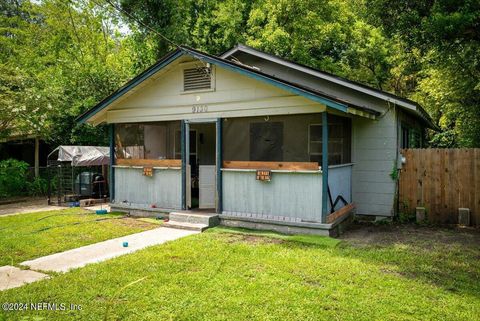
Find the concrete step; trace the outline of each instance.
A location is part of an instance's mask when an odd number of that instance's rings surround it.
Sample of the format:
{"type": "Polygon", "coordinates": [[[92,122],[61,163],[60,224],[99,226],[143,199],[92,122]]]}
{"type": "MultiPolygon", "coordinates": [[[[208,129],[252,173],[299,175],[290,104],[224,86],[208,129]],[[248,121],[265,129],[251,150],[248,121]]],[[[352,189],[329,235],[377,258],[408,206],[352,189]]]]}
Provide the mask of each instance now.
{"type": "Polygon", "coordinates": [[[199,214],[190,212],[171,212],[169,215],[169,222],[179,222],[197,224],[202,224],[211,227],[215,226],[219,224],[219,218],[218,214],[212,213],[203,213],[199,214]]]}
{"type": "Polygon", "coordinates": [[[184,222],[173,221],[169,220],[169,221],[162,224],[163,227],[166,227],[180,229],[195,231],[199,231],[201,232],[209,228],[209,226],[205,224],[192,223],[184,222]]]}

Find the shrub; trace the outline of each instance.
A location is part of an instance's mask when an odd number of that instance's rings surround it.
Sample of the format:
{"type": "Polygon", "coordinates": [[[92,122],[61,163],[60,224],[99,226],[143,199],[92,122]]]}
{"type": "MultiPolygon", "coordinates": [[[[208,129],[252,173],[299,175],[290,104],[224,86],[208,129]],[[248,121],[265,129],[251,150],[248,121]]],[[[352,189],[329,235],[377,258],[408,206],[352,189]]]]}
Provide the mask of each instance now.
{"type": "Polygon", "coordinates": [[[7,159],[9,160],[0,161],[0,197],[4,197],[18,195],[24,193],[27,183],[27,173],[29,165],[25,162],[12,159],[7,159]]]}
{"type": "Polygon", "coordinates": [[[30,196],[46,196],[48,193],[48,181],[43,178],[37,177],[31,182],[26,182],[27,191],[30,196]]]}

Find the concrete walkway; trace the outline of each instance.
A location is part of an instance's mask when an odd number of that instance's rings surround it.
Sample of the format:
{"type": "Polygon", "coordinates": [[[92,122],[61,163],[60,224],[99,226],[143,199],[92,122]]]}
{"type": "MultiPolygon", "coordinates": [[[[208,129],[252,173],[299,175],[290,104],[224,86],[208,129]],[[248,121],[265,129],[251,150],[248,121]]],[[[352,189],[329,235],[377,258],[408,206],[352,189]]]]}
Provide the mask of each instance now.
{"type": "Polygon", "coordinates": [[[48,275],[43,273],[27,270],[22,270],[16,267],[12,266],[2,266],[0,269],[0,291],[5,290],[10,288],[19,287],[25,284],[37,281],[48,277],[48,275]]]}
{"type": "Polygon", "coordinates": [[[160,227],[155,229],[125,236],[82,247],[20,263],[22,265],[29,267],[30,269],[42,271],[65,272],[71,269],[82,267],[88,264],[99,262],[122,255],[134,252],[149,246],[160,244],[186,236],[198,233],[199,232],[160,227]],[[123,242],[128,242],[128,247],[123,247],[123,242]]]}
{"type": "Polygon", "coordinates": [[[162,227],[155,229],[129,235],[58,253],[23,262],[19,264],[28,267],[32,270],[22,270],[15,267],[8,266],[0,267],[0,290],[16,287],[42,279],[49,276],[36,271],[55,272],[66,272],[71,269],[82,267],[88,264],[104,261],[115,257],[134,252],[147,247],[160,244],[186,236],[199,233],[195,231],[184,230],[162,227]],[[128,247],[123,246],[123,242],[128,242],[128,247]]]}

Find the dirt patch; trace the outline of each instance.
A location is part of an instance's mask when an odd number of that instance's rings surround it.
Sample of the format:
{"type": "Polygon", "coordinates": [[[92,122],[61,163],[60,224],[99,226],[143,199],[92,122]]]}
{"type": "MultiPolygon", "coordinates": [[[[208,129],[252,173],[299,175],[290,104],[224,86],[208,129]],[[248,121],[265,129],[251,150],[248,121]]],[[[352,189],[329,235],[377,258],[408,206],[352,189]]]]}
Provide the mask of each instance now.
{"type": "Polygon", "coordinates": [[[377,225],[369,223],[355,223],[339,238],[354,246],[381,245],[404,244],[423,244],[428,247],[435,244],[460,245],[468,247],[474,246],[476,247],[480,246],[480,229],[469,228],[420,226],[413,224],[399,224],[377,225]]]}
{"type": "Polygon", "coordinates": [[[55,206],[48,206],[46,198],[30,197],[23,197],[20,202],[16,202],[4,204],[0,205],[0,216],[5,215],[12,215],[24,213],[38,212],[43,211],[58,210],[65,209],[65,207],[55,206]]]}
{"type": "Polygon", "coordinates": [[[114,219],[114,220],[117,224],[130,227],[137,228],[148,229],[152,229],[160,226],[157,224],[146,222],[138,219],[127,217],[122,217],[124,218],[114,219]]]}
{"type": "Polygon", "coordinates": [[[280,244],[285,242],[286,241],[280,239],[261,236],[244,234],[228,234],[227,238],[227,242],[230,243],[239,243],[244,242],[242,243],[257,244],[280,244]]]}

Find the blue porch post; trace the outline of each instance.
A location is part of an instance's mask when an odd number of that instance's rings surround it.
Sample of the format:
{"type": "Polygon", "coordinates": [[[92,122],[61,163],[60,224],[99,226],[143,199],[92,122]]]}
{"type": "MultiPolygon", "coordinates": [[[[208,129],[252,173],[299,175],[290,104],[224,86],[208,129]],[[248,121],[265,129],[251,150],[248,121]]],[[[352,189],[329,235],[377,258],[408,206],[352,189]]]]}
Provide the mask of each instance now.
{"type": "Polygon", "coordinates": [[[223,149],[222,146],[222,119],[218,118],[216,122],[216,168],[217,174],[216,172],[217,178],[216,182],[217,194],[217,200],[216,213],[222,213],[223,207],[222,186],[223,188],[222,181],[222,171],[221,171],[223,159],[222,154],[223,149]]]}
{"type": "Polygon", "coordinates": [[[115,169],[114,167],[115,161],[115,125],[113,124],[109,124],[109,145],[110,161],[109,182],[109,190],[110,202],[114,202],[115,194],[115,177],[114,173],[115,169]]]}
{"type": "Polygon", "coordinates": [[[326,111],[322,113],[322,223],[326,223],[328,214],[328,120],[327,113],[326,111]]]}
{"type": "Polygon", "coordinates": [[[186,145],[186,124],[184,120],[182,120],[181,123],[181,165],[182,163],[181,170],[181,180],[182,178],[181,189],[182,200],[181,204],[183,210],[186,210],[186,168],[187,164],[186,145]]]}

